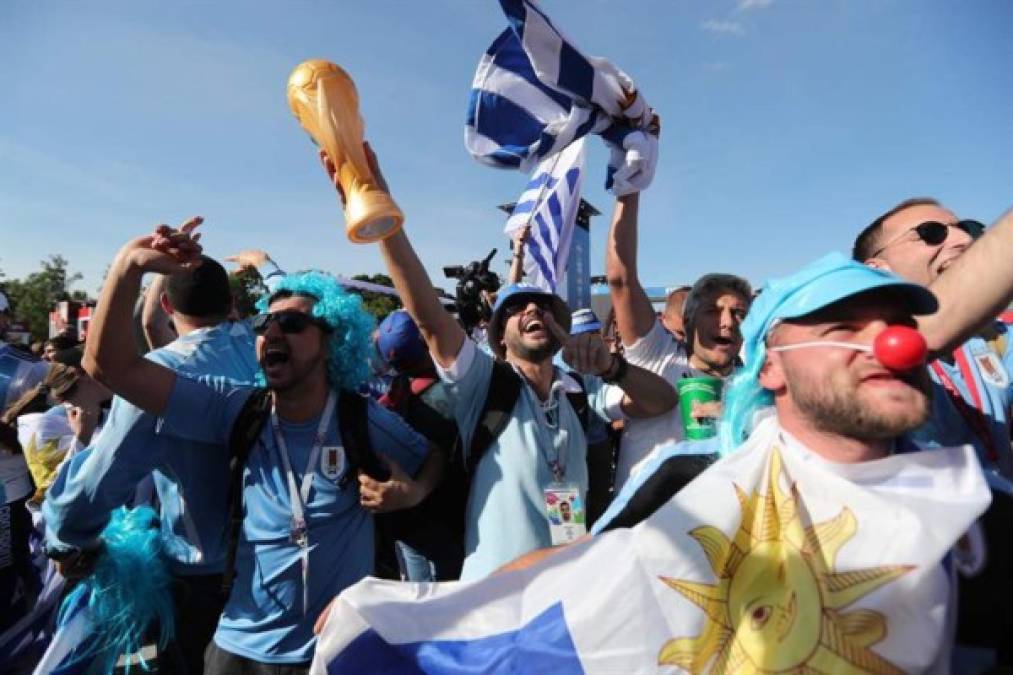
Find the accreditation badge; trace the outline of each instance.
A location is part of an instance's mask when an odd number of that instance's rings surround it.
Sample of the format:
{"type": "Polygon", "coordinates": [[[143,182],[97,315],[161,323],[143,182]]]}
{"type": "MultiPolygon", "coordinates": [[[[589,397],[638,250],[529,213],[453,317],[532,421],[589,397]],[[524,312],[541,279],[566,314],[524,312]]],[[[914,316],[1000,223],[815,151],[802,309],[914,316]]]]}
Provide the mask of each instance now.
{"type": "Polygon", "coordinates": [[[991,351],[974,355],[975,361],[978,367],[979,373],[983,380],[999,388],[1006,388],[1009,384],[1009,377],[1001,361],[995,353],[991,351]]]}
{"type": "Polygon", "coordinates": [[[336,480],[343,474],[345,467],[345,453],[342,446],[323,446],[321,450],[321,472],[328,480],[336,480]]]}
{"type": "Polygon", "coordinates": [[[579,488],[576,484],[566,483],[551,483],[544,491],[545,507],[550,530],[551,542],[553,546],[571,543],[587,533],[586,527],[585,512],[579,488]]]}

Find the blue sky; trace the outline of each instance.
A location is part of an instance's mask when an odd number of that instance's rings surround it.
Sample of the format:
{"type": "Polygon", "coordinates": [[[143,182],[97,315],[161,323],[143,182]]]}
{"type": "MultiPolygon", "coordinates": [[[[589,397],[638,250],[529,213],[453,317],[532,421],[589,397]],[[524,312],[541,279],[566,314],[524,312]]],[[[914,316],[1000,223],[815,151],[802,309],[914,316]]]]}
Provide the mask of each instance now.
{"type": "MultiPolygon", "coordinates": [[[[335,196],[318,167],[314,149],[287,110],[284,87],[291,68],[308,57],[326,58],[344,66],[357,81],[369,137],[407,219],[407,230],[431,273],[505,247],[497,204],[515,199],[526,182],[524,175],[482,167],[465,153],[462,138],[466,98],[479,56],[506,24],[494,0],[321,2],[41,2],[5,0],[0,9],[0,268],[11,278],[29,273],[47,254],[62,253],[85,278],[77,287],[95,293],[106,265],[120,243],[160,222],[177,223],[193,213],[206,216],[205,247],[217,258],[251,246],[267,249],[286,269],[317,267],[348,275],[383,271],[376,246],[353,245],[345,238],[335,196]]],[[[935,195],[962,215],[990,222],[1013,203],[1013,3],[1002,0],[715,0],[706,2],[547,0],[541,6],[585,53],[606,57],[630,74],[663,119],[660,163],[654,184],[641,199],[641,278],[648,285],[685,283],[708,271],[734,271],[756,282],[791,270],[832,249],[847,250],[855,233],[880,212],[909,195],[935,195]]],[[[584,195],[605,213],[592,224],[592,271],[601,272],[611,198],[602,190],[606,153],[597,139],[592,144],[584,195]]]]}

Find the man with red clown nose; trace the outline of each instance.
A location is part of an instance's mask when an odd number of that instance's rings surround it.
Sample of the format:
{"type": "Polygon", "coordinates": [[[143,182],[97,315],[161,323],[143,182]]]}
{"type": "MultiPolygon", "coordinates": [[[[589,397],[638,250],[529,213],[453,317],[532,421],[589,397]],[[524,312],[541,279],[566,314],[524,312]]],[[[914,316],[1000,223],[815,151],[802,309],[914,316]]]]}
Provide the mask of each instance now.
{"type": "Polygon", "coordinates": [[[686,454],[732,454],[748,439],[761,420],[775,415],[779,434],[805,447],[808,453],[835,464],[854,464],[921,449],[907,435],[927,420],[934,388],[924,366],[928,348],[915,319],[937,311],[937,300],[928,289],[831,253],[790,276],[766,283],[742,325],[745,367],[737,373],[726,390],[720,436],[704,442],[675,444],[655,459],[620,493],[594,527],[592,533],[638,524],[673,496],[670,472],[686,454]]]}

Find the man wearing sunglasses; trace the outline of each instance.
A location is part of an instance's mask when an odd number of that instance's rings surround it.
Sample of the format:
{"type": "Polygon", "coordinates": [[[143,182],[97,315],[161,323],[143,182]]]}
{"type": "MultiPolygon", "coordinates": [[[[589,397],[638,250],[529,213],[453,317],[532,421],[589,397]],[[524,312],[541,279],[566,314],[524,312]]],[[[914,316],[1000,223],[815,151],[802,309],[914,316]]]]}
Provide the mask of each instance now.
{"type": "Polygon", "coordinates": [[[916,439],[934,445],[974,444],[993,491],[993,501],[982,521],[988,551],[986,568],[976,577],[961,580],[958,643],[992,651],[991,656],[999,666],[1013,666],[1013,648],[1009,647],[1008,630],[1013,623],[1010,604],[1013,551],[1008,539],[1013,520],[1013,456],[1010,449],[1010,414],[1013,401],[1013,347],[1008,324],[994,319],[1013,298],[1013,218],[1009,213],[987,232],[981,222],[960,219],[933,198],[907,199],[877,218],[856,237],[853,259],[931,288],[940,300],[940,310],[933,316],[920,318],[919,325],[937,359],[930,364],[929,373],[936,384],[929,421],[911,435],[916,439]]]}
{"type": "MultiPolygon", "coordinates": [[[[213,634],[224,603],[219,592],[225,559],[221,538],[226,513],[222,507],[221,486],[228,480],[228,463],[223,446],[155,435],[156,418],[117,396],[103,434],[98,436],[87,453],[60,472],[44,505],[47,527],[47,546],[52,556],[71,561],[78,552],[94,545],[109,518],[110,510],[131,500],[138,482],[152,475],[159,502],[163,539],[175,580],[176,639],[159,657],[160,670],[169,673],[201,672],[204,651],[213,634]]],[[[159,310],[148,319],[171,320],[177,338],[145,355],[146,359],[189,377],[213,377],[236,384],[253,385],[259,368],[254,353],[254,336],[246,323],[226,320],[233,304],[228,275],[222,264],[204,255],[200,267],[156,278],[148,302],[159,310]]],[[[241,265],[255,267],[270,287],[282,274],[263,251],[245,251],[232,259],[241,265]]]]}
{"type": "Polygon", "coordinates": [[[200,266],[200,248],[193,230],[202,222],[198,217],[177,230],[165,229],[125,244],[112,263],[95,314],[84,360],[85,368],[134,405],[158,418],[154,429],[139,430],[159,437],[205,443],[227,463],[233,430],[253,435],[240,471],[210,478],[206,487],[216,495],[219,513],[229,512],[229,484],[240,486],[242,522],[235,537],[234,579],[203,664],[204,673],[306,672],[315,644],[311,624],[326,602],[348,585],[373,572],[374,532],[371,513],[418,504],[439,477],[438,457],[428,455],[428,444],[392,413],[371,402],[362,402],[369,449],[387,460],[392,479],[382,482],[354,472],[352,455],[345,450],[346,402],[366,374],[372,322],[356,296],[348,296],[332,276],[311,271],[282,278],[253,323],[256,362],[268,392],[258,434],[240,421],[248,419],[247,403],[255,389],[218,378],[184,377],[135,354],[130,333],[131,312],[144,272],[174,273],[200,266]]]}
{"type": "MultiPolygon", "coordinates": [[[[472,475],[465,517],[465,558],[461,578],[467,580],[483,577],[518,555],[577,537],[580,527],[553,525],[550,519],[562,499],[584,505],[588,486],[587,445],[581,421],[566,395],[581,387],[572,377],[552,364],[553,355],[562,348],[565,361],[582,376],[590,411],[602,417],[653,416],[667,412],[676,404],[675,391],[660,378],[610,353],[599,335],[591,333],[570,337],[570,311],[560,297],[525,284],[513,284],[499,291],[488,328],[488,343],[495,357],[480,351],[454,318],[441,305],[426,272],[403,230],[380,242],[380,250],[405,308],[419,327],[442,379],[449,383],[448,394],[465,448],[470,448],[490,387],[496,360],[507,363],[520,378],[520,391],[505,425],[483,453],[472,475]],[[615,407],[606,411],[603,381],[614,382],[625,394],[615,407]]],[[[385,187],[374,157],[367,145],[366,152],[378,182],[385,187]]],[[[336,173],[333,163],[323,153],[321,158],[332,182],[336,173]]]]}
{"type": "Polygon", "coordinates": [[[938,360],[930,364],[930,375],[947,395],[934,397],[931,421],[918,433],[920,439],[945,446],[972,442],[978,450],[980,459],[997,484],[1001,478],[1013,479],[1013,455],[1010,451],[1009,411],[1013,398],[1010,375],[1013,371],[1013,345],[1007,336],[1008,326],[993,320],[1013,297],[1013,282],[1009,257],[1013,237],[1008,217],[985,236],[985,226],[975,220],[962,220],[932,198],[907,199],[877,218],[856,238],[852,258],[875,268],[888,270],[905,279],[933,289],[942,304],[936,317],[923,319],[920,326],[938,360]]]}

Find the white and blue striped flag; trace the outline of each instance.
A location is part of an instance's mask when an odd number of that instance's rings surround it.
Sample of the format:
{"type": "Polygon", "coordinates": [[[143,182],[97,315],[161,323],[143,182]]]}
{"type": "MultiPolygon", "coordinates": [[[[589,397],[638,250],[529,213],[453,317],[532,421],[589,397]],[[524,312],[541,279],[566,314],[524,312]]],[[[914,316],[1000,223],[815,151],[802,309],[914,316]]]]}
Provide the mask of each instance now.
{"type": "Polygon", "coordinates": [[[552,23],[533,0],[499,0],[510,25],[482,56],[473,82],[466,122],[465,143],[469,152],[481,162],[500,168],[515,168],[526,173],[588,133],[600,134],[612,151],[605,186],[619,196],[644,189],[653,178],[657,158],[658,118],[627,75],[604,59],[584,56],[552,23]]]}
{"type": "Polygon", "coordinates": [[[317,645],[311,673],[544,673],[552,675],[634,673],[864,673],[947,672],[954,609],[952,546],[989,504],[990,495],[971,446],[901,454],[859,464],[831,465],[784,435],[774,418],[767,418],[738,451],[718,461],[642,523],[630,529],[618,529],[575,544],[529,568],[468,582],[414,584],[367,579],[345,590],[333,604],[317,645]]]}
{"type": "Polygon", "coordinates": [[[524,245],[524,271],[527,282],[554,293],[564,276],[569,256],[574,225],[580,202],[585,160],[584,140],[579,139],[561,152],[543,161],[536,169],[505,225],[505,233],[510,236],[523,227],[530,225],[530,233],[524,245]]]}

